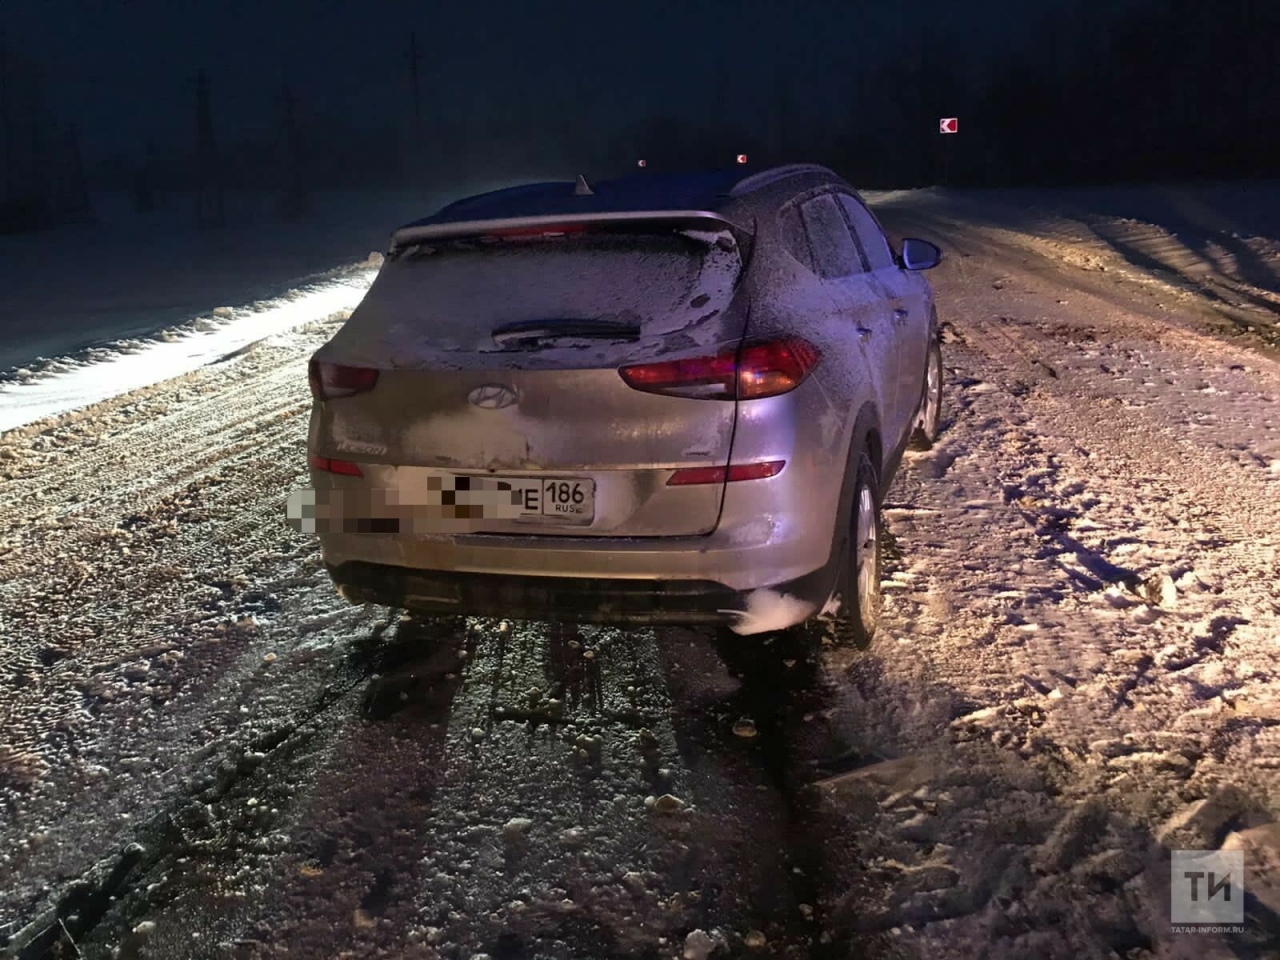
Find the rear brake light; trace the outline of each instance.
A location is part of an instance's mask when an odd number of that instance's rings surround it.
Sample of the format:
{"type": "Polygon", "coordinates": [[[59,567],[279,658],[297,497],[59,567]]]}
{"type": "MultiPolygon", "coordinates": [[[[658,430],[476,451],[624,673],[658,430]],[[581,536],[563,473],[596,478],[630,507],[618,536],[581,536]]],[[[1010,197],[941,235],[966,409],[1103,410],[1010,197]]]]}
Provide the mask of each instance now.
{"type": "Polygon", "coordinates": [[[326,400],[354,395],[372,390],[378,381],[379,373],[378,369],[342,365],[323,362],[312,359],[309,364],[308,377],[312,395],[317,400],[326,400]]]}
{"type": "Polygon", "coordinates": [[[512,239],[537,238],[550,238],[586,232],[588,226],[583,223],[567,223],[563,224],[543,225],[532,227],[512,228],[496,230],[478,237],[479,240],[489,242],[512,239]]]}
{"type": "Polygon", "coordinates": [[[309,456],[309,465],[316,470],[350,476],[362,477],[363,473],[359,465],[353,462],[337,459],[318,456],[313,454],[309,456]]]}
{"type": "Polygon", "coordinates": [[[768,478],[780,473],[785,464],[784,460],[762,462],[713,467],[686,468],[676,470],[667,481],[667,485],[688,485],[711,484],[768,478]]]}
{"type": "Polygon", "coordinates": [[[699,399],[744,400],[774,396],[788,392],[800,384],[822,356],[817,348],[803,338],[792,337],[769,341],[743,344],[740,349],[727,351],[711,356],[624,366],[618,370],[624,381],[633,388],[645,392],[699,399]]]}

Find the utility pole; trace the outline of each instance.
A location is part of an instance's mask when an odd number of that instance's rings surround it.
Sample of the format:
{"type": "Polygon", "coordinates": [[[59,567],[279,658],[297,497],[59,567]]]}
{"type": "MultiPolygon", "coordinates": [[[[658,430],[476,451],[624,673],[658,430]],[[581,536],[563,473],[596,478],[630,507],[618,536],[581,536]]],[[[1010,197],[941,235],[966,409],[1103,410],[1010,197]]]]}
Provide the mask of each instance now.
{"type": "Polygon", "coordinates": [[[71,123],[66,127],[64,152],[67,166],[68,183],[65,200],[66,212],[71,220],[78,222],[85,222],[94,220],[78,139],[78,131],[75,124],[71,123]]]}
{"type": "Polygon", "coordinates": [[[400,155],[400,175],[407,178],[407,182],[417,185],[423,161],[425,135],[422,112],[421,73],[420,68],[422,56],[418,41],[417,30],[410,31],[408,45],[404,55],[408,64],[409,93],[411,100],[412,112],[407,134],[399,145],[400,155]]]}
{"type": "Polygon", "coordinates": [[[221,226],[224,220],[224,207],[219,164],[210,108],[210,80],[202,69],[197,77],[196,118],[196,214],[199,225],[203,227],[221,226]]]}
{"type": "Polygon", "coordinates": [[[3,201],[7,206],[15,200],[14,139],[13,122],[10,110],[10,93],[12,86],[7,49],[0,44],[0,135],[4,140],[4,190],[3,201]]]}
{"type": "MultiPolygon", "coordinates": [[[[766,162],[777,163],[789,162],[800,152],[795,141],[799,130],[796,114],[796,100],[793,79],[786,73],[786,64],[779,63],[775,68],[772,80],[772,88],[769,97],[770,106],[767,112],[768,124],[766,131],[766,142],[770,156],[766,162]]],[[[730,158],[739,151],[730,151],[730,158]]]]}
{"type": "Polygon", "coordinates": [[[166,206],[165,189],[171,185],[167,182],[166,172],[163,168],[163,163],[160,148],[156,140],[152,138],[147,141],[145,167],[147,179],[151,187],[154,206],[161,207],[166,206]]]}
{"type": "Polygon", "coordinates": [[[942,186],[947,187],[953,186],[952,171],[952,158],[955,148],[954,141],[958,134],[940,135],[943,156],[942,177],[942,186]]]}
{"type": "Polygon", "coordinates": [[[307,198],[305,193],[303,175],[303,151],[297,121],[297,98],[287,84],[283,89],[285,153],[284,157],[285,175],[284,192],[281,204],[281,213],[287,219],[297,219],[307,212],[307,198]]]}
{"type": "Polygon", "coordinates": [[[33,71],[30,90],[28,91],[30,148],[30,200],[34,227],[47,224],[52,213],[50,201],[50,183],[51,179],[48,160],[48,140],[46,134],[46,103],[38,76],[33,71]]]}
{"type": "Polygon", "coordinates": [[[421,54],[418,47],[416,31],[410,31],[409,47],[406,55],[409,63],[410,87],[415,125],[421,125],[421,96],[419,67],[421,59],[421,54]]]}

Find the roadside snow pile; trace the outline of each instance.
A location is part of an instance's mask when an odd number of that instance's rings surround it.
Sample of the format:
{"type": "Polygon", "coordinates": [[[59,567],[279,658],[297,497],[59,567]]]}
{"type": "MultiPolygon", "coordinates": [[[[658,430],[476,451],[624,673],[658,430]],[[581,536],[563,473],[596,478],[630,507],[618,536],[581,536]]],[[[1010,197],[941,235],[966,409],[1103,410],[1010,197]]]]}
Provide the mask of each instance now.
{"type": "Polygon", "coordinates": [[[1280,180],[1239,183],[995,190],[945,190],[899,191],[867,195],[883,211],[927,211],[933,222],[957,226],[979,224],[1005,241],[1046,255],[1109,284],[1124,281],[1141,284],[1158,309],[1188,308],[1210,311],[1231,321],[1234,332],[1253,334],[1275,347],[1280,341],[1280,180]]]}
{"type": "Polygon", "coordinates": [[[366,267],[356,267],[342,275],[304,289],[291,291],[283,297],[235,310],[223,308],[210,318],[202,318],[161,333],[153,340],[129,340],[93,349],[82,359],[67,358],[15,371],[12,382],[0,382],[0,432],[114,397],[179,376],[234,355],[263,340],[337,314],[349,313],[359,302],[372,281],[373,273],[366,267]]]}
{"type": "MultiPolygon", "coordinates": [[[[225,226],[199,230],[190,197],[170,196],[152,213],[134,212],[126,196],[107,194],[94,196],[95,221],[35,233],[0,236],[0,371],[29,364],[34,357],[64,357],[91,345],[154,335],[227,304],[242,304],[275,298],[287,290],[326,280],[335,266],[360,262],[372,251],[384,251],[393,228],[442,205],[447,196],[414,190],[329,192],[315,195],[310,215],[294,222],[279,219],[272,194],[227,193],[225,226]]],[[[376,269],[376,255],[365,264],[376,269]]]]}

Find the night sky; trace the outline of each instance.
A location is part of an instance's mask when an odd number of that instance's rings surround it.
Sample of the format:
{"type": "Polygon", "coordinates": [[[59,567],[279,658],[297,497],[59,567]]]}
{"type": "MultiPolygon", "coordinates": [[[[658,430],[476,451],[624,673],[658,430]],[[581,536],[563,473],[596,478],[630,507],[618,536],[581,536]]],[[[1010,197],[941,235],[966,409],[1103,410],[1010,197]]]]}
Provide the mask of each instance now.
{"type": "Polygon", "coordinates": [[[80,124],[91,157],[118,151],[189,128],[193,78],[202,66],[215,82],[216,116],[227,137],[268,128],[277,121],[279,88],[290,82],[313,111],[371,124],[409,109],[406,49],[409,30],[418,29],[423,49],[423,83],[434,94],[432,107],[455,119],[499,120],[509,115],[581,115],[618,122],[653,111],[682,114],[693,119],[726,103],[737,123],[760,118],[759,100],[773,97],[777,70],[793,76],[798,99],[837,109],[850,70],[902,58],[925,33],[948,38],[956,62],[980,61],[1008,47],[1023,45],[1046,9],[1071,8],[1074,0],[959,3],[949,0],[874,3],[674,2],[553,4],[491,0],[481,4],[373,3],[221,1],[216,3],[176,3],[171,0],[7,0],[5,42],[25,49],[43,70],[51,101],[80,124]]]}
{"type": "MultiPolygon", "coordinates": [[[[89,169],[119,173],[144,163],[149,143],[173,171],[187,166],[194,143],[195,74],[204,68],[212,80],[213,114],[221,151],[252,180],[255,160],[280,150],[283,85],[297,94],[312,178],[320,180],[359,171],[376,177],[452,156],[449,176],[485,164],[505,170],[613,163],[674,141],[704,138],[723,154],[772,145],[770,160],[866,157],[872,179],[917,184],[942,175],[938,162],[917,157],[935,146],[937,116],[962,116],[961,177],[1026,179],[1044,154],[1062,154],[1042,116],[1054,109],[1075,109],[1072,163],[1095,162],[1081,145],[1105,136],[1112,151],[1153,111],[1138,101],[1156,97],[1160,113],[1203,111],[1204,104],[1170,102],[1181,64],[1195,62],[1208,15],[1227,31],[1250,32],[1254,60],[1237,61],[1235,38],[1223,35],[1197,68],[1247,97],[1276,87],[1277,79],[1224,75],[1274,61],[1258,25],[1277,4],[1175,0],[972,0],[783,3],[773,0],[737,2],[545,3],[492,0],[471,5],[384,0],[375,3],[134,0],[7,0],[0,44],[29,65],[59,126],[75,122],[89,169]],[[407,147],[406,121],[412,116],[407,50],[411,30],[422,46],[423,146],[407,147]],[[1146,57],[1133,70],[1117,63],[1131,52],[1146,57]],[[1070,84],[1043,91],[1042,80],[1071,76],[1070,84]],[[1148,20],[1165,45],[1146,44],[1148,20]],[[1221,13],[1252,9],[1244,21],[1221,13]]],[[[692,148],[672,153],[672,163],[702,156],[692,148]]],[[[1245,110],[1244,122],[1266,119],[1245,110]]]]}

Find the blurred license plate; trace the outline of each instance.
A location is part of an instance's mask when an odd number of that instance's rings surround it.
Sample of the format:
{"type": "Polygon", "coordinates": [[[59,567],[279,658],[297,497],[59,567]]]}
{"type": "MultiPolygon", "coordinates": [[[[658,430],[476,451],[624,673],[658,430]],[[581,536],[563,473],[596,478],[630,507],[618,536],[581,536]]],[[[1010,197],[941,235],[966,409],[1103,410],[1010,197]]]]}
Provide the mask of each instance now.
{"type": "Polygon", "coordinates": [[[510,519],[529,521],[553,519],[568,524],[588,524],[593,520],[595,491],[593,480],[577,478],[526,478],[484,477],[484,486],[509,492],[511,506],[504,512],[510,519]]]}

